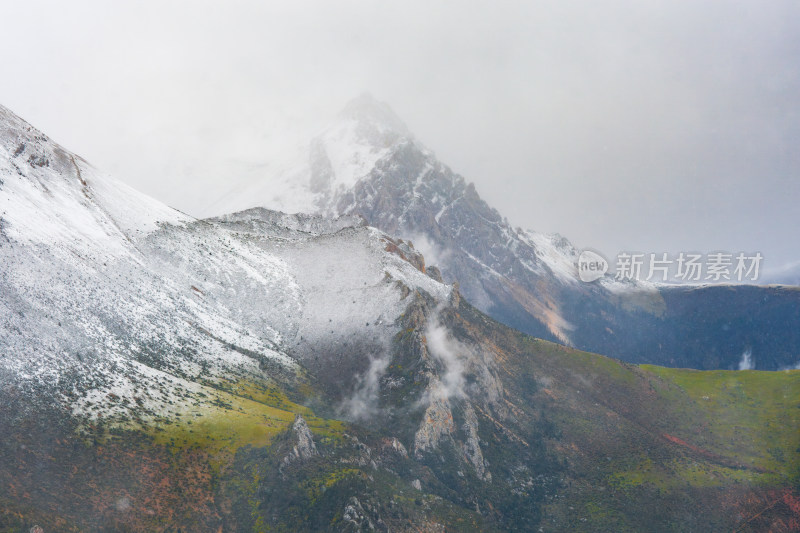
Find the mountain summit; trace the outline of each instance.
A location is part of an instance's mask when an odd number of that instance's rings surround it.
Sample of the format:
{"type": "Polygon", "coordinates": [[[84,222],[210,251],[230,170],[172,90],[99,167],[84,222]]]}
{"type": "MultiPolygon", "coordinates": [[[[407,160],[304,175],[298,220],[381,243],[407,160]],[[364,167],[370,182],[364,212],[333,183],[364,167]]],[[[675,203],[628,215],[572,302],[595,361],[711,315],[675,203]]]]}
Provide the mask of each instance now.
{"type": "Polygon", "coordinates": [[[307,180],[307,188],[314,195],[312,211],[331,216],[337,216],[341,214],[336,207],[339,198],[348,192],[363,178],[369,174],[378,162],[384,159],[404,144],[414,142],[410,133],[403,122],[398,118],[387,104],[380,102],[366,94],[350,102],[339,115],[337,120],[311,141],[308,154],[307,178],[297,177],[303,181],[307,180]]]}
{"type": "Polygon", "coordinates": [[[404,122],[398,117],[388,104],[377,100],[369,93],[365,93],[350,101],[339,114],[339,120],[350,120],[356,122],[361,130],[363,137],[375,146],[388,146],[398,141],[401,137],[411,138],[411,134],[404,122]]]}

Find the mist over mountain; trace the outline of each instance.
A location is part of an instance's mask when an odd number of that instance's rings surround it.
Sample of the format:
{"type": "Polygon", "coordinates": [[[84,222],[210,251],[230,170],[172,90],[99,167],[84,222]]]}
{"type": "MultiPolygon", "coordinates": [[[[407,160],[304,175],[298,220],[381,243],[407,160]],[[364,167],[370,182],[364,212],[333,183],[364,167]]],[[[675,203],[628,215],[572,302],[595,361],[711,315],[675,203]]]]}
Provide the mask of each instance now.
{"type": "Polygon", "coordinates": [[[772,370],[795,365],[800,358],[800,291],[795,287],[753,287],[741,285],[668,285],[616,280],[612,271],[593,283],[580,282],[576,265],[580,251],[560,234],[544,234],[512,227],[505,218],[482,199],[474,186],[441,162],[431,150],[421,144],[386,104],[365,93],[348,104],[335,121],[283,165],[283,169],[221,199],[215,209],[227,211],[259,205],[290,212],[312,212],[327,216],[360,214],[373,226],[411,241],[426,257],[428,264],[438,266],[446,283],[459,282],[461,292],[474,305],[497,320],[530,334],[632,362],[705,369],[736,369],[743,350],[754,350],[756,368],[772,370]]]}

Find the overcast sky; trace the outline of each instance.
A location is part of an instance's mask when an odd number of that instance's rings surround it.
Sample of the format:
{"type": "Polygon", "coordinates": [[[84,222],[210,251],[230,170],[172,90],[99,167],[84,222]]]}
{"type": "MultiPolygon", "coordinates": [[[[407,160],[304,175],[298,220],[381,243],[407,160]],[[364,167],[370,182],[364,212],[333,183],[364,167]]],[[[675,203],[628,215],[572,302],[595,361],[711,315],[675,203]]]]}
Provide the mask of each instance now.
{"type": "Polygon", "coordinates": [[[476,184],[479,193],[515,225],[565,235],[580,247],[593,247],[613,257],[618,252],[761,251],[767,268],[800,260],[800,1],[664,0],[554,2],[379,1],[136,1],[0,1],[2,66],[0,102],[102,169],[174,207],[199,217],[237,182],[236,164],[259,162],[325,124],[349,99],[365,91],[390,104],[415,134],[447,164],[476,184]]]}

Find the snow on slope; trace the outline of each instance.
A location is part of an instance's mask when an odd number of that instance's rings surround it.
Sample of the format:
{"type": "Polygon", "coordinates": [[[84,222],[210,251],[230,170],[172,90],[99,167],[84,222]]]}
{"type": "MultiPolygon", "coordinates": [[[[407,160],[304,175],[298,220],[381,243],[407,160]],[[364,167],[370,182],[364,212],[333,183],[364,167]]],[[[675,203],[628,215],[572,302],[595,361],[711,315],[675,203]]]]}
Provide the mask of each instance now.
{"type": "Polygon", "coordinates": [[[317,185],[321,188],[326,187],[335,195],[350,189],[373,169],[377,161],[386,156],[394,146],[403,140],[410,139],[411,135],[406,127],[386,104],[376,101],[369,95],[363,95],[348,104],[340,115],[340,119],[323,132],[317,141],[324,152],[320,157],[326,157],[330,167],[329,182],[317,185]]]}
{"type": "Polygon", "coordinates": [[[332,221],[264,212],[214,221],[195,221],[97,172],[84,161],[60,147],[4,108],[0,108],[0,347],[0,380],[13,382],[23,390],[49,391],[49,397],[70,402],[75,413],[92,416],[122,414],[143,398],[152,416],[168,413],[187,395],[196,403],[203,403],[196,383],[250,376],[291,381],[298,366],[292,357],[299,347],[314,349],[331,338],[358,335],[389,336],[406,303],[397,281],[446,299],[451,288],[436,283],[402,259],[386,251],[382,235],[356,219],[332,221]],[[98,400],[111,393],[123,399],[112,408],[97,410],[98,400]]]}
{"type": "MultiPolygon", "coordinates": [[[[561,314],[553,294],[566,285],[582,291],[576,268],[578,253],[569,242],[557,235],[547,235],[515,229],[479,197],[473,186],[439,161],[432,152],[420,144],[386,104],[364,95],[351,102],[331,125],[275,173],[260,178],[250,186],[220,203],[217,208],[259,205],[274,209],[311,212],[329,216],[356,214],[366,217],[370,224],[397,237],[410,238],[424,247],[429,263],[439,266],[445,279],[460,282],[463,295],[480,309],[488,312],[511,301],[525,308],[549,329],[554,337],[568,343],[571,325],[561,314]]],[[[610,277],[597,283],[614,291],[617,285],[610,277]]]]}
{"type": "Polygon", "coordinates": [[[449,299],[452,288],[435,281],[407,261],[387,251],[391,239],[373,228],[367,227],[362,219],[355,217],[332,219],[302,215],[288,215],[258,208],[209,220],[214,224],[255,243],[287,264],[293,280],[298,288],[297,299],[300,303],[296,315],[264,309],[256,303],[244,307],[255,310],[257,315],[268,314],[272,324],[281,324],[286,346],[290,348],[352,338],[355,334],[387,339],[396,332],[395,321],[408,304],[395,282],[401,282],[412,289],[422,290],[442,301],[449,299]]]}
{"type": "Polygon", "coordinates": [[[3,233],[18,242],[46,245],[76,253],[91,254],[95,256],[111,256],[131,253],[129,239],[154,231],[161,224],[180,224],[191,219],[107,176],[102,176],[78,156],[69,153],[5,108],[0,106],[0,186],[0,216],[3,220],[3,233]]]}
{"type": "MultiPolygon", "coordinates": [[[[121,379],[148,388],[148,379],[141,374],[142,364],[180,376],[260,373],[259,362],[241,352],[249,350],[290,369],[295,363],[275,347],[277,332],[252,330],[239,325],[227,309],[196,301],[180,276],[169,276],[147,243],[156,234],[188,231],[191,219],[100,173],[77,156],[71,154],[7,110],[0,107],[0,340],[0,374],[24,386],[37,386],[52,391],[98,391],[121,379]]],[[[252,261],[255,265],[240,261],[238,267],[262,270],[261,280],[280,278],[276,285],[285,286],[286,274],[262,253],[252,261]]],[[[214,235],[206,235],[207,246],[220,248],[214,235]]]]}

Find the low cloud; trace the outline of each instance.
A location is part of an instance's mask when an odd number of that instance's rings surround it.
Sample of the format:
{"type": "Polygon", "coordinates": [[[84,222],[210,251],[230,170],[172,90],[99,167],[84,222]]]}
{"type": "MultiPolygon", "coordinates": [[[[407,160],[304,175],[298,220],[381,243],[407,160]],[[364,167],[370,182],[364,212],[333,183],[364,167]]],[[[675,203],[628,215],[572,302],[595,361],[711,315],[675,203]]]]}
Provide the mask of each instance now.
{"type": "Polygon", "coordinates": [[[380,385],[380,379],[384,374],[390,362],[390,358],[387,355],[371,360],[368,369],[363,375],[359,376],[353,395],[342,402],[338,410],[349,419],[354,420],[363,420],[374,416],[378,410],[378,396],[380,385]]]}
{"type": "Polygon", "coordinates": [[[426,235],[422,233],[408,235],[415,248],[424,256],[426,266],[436,266],[441,269],[446,267],[452,254],[451,250],[442,247],[435,243],[426,235]]]}
{"type": "Polygon", "coordinates": [[[440,380],[436,388],[432,390],[431,394],[443,399],[463,398],[467,396],[465,374],[467,361],[471,355],[470,349],[453,338],[445,326],[441,324],[437,313],[429,319],[425,332],[428,350],[432,357],[441,364],[443,370],[440,374],[440,380]]]}
{"type": "Polygon", "coordinates": [[[752,358],[752,352],[749,348],[743,352],[742,357],[740,361],[738,366],[738,370],[751,370],[755,368],[755,364],[752,358]]]}

